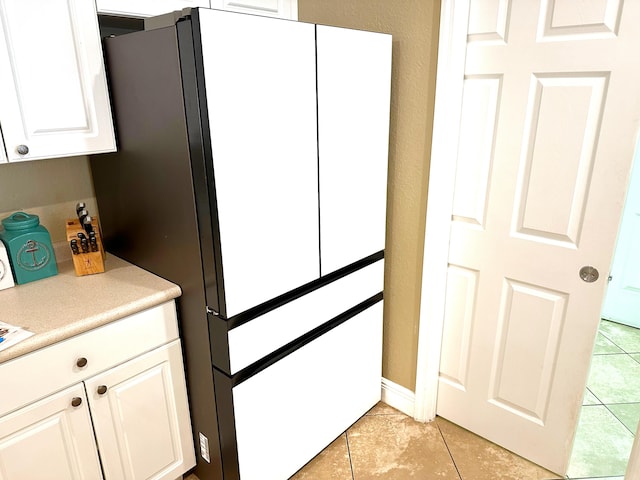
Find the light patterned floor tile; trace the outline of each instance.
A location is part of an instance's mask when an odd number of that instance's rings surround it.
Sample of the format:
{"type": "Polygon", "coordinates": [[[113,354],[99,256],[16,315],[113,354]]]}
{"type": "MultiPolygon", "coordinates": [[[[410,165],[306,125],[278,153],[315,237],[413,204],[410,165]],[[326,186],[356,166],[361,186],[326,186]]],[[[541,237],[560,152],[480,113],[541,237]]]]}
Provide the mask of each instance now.
{"type": "Polygon", "coordinates": [[[618,404],[606,405],[616,418],[621,421],[630,432],[635,435],[640,417],[640,403],[632,403],[630,404],[618,404]]]}
{"type": "Polygon", "coordinates": [[[626,353],[621,349],[614,343],[602,334],[603,333],[598,332],[593,352],[593,354],[598,354],[621,353],[626,353]]]}
{"type": "Polygon", "coordinates": [[[617,403],[631,403],[640,402],[640,364],[628,355],[624,354],[614,354],[610,355],[594,355],[592,359],[587,385],[590,391],[604,404],[617,403]]]}
{"type": "Polygon", "coordinates": [[[599,331],[606,337],[626,352],[629,353],[640,353],[640,329],[638,329],[606,320],[602,320],[599,327],[599,331]]]}
{"type": "Polygon", "coordinates": [[[624,475],[633,442],[633,436],[614,416],[604,405],[582,406],[576,437],[573,448],[568,474],[569,478],[587,478],[591,477],[624,475]]]}

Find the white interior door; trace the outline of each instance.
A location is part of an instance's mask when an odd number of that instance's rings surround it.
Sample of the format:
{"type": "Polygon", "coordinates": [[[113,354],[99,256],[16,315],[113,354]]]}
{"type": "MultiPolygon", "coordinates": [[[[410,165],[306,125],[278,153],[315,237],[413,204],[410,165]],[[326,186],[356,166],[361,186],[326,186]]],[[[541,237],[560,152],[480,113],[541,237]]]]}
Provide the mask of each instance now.
{"type": "Polygon", "coordinates": [[[505,1],[477,1],[470,3],[459,139],[448,151],[457,162],[451,223],[437,413],[557,473],[566,472],[616,236],[640,118],[640,70],[634,54],[640,42],[640,2],[551,0],[505,1]],[[586,265],[601,271],[599,279],[585,283],[578,272],[586,265]]]}
{"type": "Polygon", "coordinates": [[[608,287],[602,312],[602,318],[635,327],[640,329],[640,247],[640,188],[640,144],[636,150],[633,170],[624,210],[613,263],[611,270],[611,279],[608,287]]]}

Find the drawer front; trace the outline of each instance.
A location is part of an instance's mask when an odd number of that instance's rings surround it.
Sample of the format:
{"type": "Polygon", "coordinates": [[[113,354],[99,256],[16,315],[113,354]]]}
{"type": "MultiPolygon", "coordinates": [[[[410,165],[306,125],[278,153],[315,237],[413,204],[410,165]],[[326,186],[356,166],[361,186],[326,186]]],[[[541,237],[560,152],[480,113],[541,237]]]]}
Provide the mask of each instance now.
{"type": "Polygon", "coordinates": [[[280,480],[291,476],[379,401],[381,393],[382,319],[382,301],[372,306],[266,369],[233,388],[233,397],[240,475],[243,480],[280,480]]]}
{"type": "Polygon", "coordinates": [[[383,290],[384,259],[376,262],[282,306],[229,331],[229,358],[232,375],[316,327],[383,290]]]}
{"type": "Polygon", "coordinates": [[[171,301],[150,309],[145,310],[76,336],[1,364],[0,371],[3,392],[10,392],[0,396],[0,415],[43,397],[74,383],[80,382],[89,377],[179,337],[178,333],[175,303],[171,301]],[[77,363],[80,358],[86,358],[86,366],[78,367],[77,363]]]}

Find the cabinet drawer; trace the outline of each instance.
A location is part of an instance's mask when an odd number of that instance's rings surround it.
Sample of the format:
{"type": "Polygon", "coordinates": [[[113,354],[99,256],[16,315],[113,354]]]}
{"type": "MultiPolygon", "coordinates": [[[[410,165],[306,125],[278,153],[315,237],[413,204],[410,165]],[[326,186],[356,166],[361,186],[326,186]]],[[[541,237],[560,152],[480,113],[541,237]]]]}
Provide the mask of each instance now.
{"type": "Polygon", "coordinates": [[[314,291],[233,329],[229,333],[229,358],[231,374],[235,373],[316,327],[383,290],[384,260],[380,260],[314,291]]]}
{"type": "Polygon", "coordinates": [[[3,393],[0,397],[0,415],[43,397],[74,383],[80,382],[89,377],[179,337],[178,333],[175,303],[171,301],[150,309],[145,310],[60,342],[9,361],[0,365],[0,376],[3,393]],[[77,363],[80,358],[86,359],[86,365],[80,368],[77,363]]]}
{"type": "Polygon", "coordinates": [[[244,480],[276,480],[288,478],[344,431],[380,399],[381,391],[382,311],[383,301],[372,306],[266,369],[233,388],[233,397],[240,476],[244,480]]]}

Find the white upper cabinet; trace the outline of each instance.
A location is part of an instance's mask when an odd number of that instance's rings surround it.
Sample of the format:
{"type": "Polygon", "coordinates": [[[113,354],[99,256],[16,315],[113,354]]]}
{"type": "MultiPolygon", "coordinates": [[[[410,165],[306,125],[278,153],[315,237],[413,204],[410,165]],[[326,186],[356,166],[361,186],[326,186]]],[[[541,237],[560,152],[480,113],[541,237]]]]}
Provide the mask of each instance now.
{"type": "Polygon", "coordinates": [[[261,15],[297,20],[297,0],[210,0],[211,8],[215,8],[238,12],[258,14],[261,15]]]}
{"type": "Polygon", "coordinates": [[[115,151],[115,141],[96,12],[94,2],[85,0],[0,0],[0,123],[9,162],[115,151]]]}
{"type": "Polygon", "coordinates": [[[148,17],[167,13],[185,8],[202,7],[210,7],[210,0],[96,0],[98,13],[109,15],[133,17],[148,17]]]}
{"type": "Polygon", "coordinates": [[[169,13],[191,7],[203,7],[268,16],[297,20],[297,0],[97,0],[97,9],[100,14],[134,17],[147,17],[169,13]]]}

